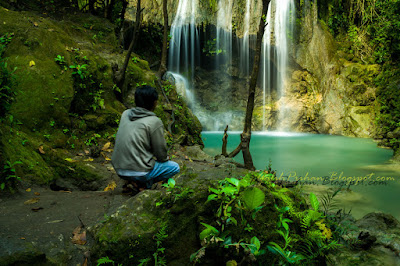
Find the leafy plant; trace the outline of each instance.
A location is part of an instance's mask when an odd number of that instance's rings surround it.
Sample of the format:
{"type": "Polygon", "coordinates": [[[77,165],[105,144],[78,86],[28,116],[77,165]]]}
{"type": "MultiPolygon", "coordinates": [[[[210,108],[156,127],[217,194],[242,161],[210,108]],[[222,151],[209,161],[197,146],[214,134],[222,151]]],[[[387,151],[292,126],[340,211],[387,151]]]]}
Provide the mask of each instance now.
{"type": "Polygon", "coordinates": [[[10,161],[6,161],[2,171],[2,176],[0,185],[0,189],[3,190],[7,187],[11,189],[11,188],[15,183],[16,181],[20,181],[21,179],[20,177],[16,175],[16,171],[15,166],[23,163],[20,161],[16,161],[12,163],[10,161]]]}
{"type": "Polygon", "coordinates": [[[218,55],[222,53],[225,53],[226,51],[221,49],[217,49],[217,46],[216,39],[211,39],[213,40],[207,40],[207,42],[205,44],[203,49],[202,50],[206,55],[207,56],[212,57],[218,55]]]}
{"type": "Polygon", "coordinates": [[[163,223],[160,228],[158,232],[156,234],[154,238],[156,241],[157,250],[153,253],[154,263],[154,265],[158,265],[160,266],[167,265],[166,262],[165,256],[163,255],[165,250],[165,249],[163,246],[163,241],[168,237],[167,230],[167,224],[165,223],[163,223]]]}
{"type": "Polygon", "coordinates": [[[173,178],[169,178],[166,184],[161,185],[167,189],[166,197],[162,198],[159,202],[155,202],[157,207],[163,205],[163,204],[168,205],[175,203],[176,201],[188,198],[190,194],[194,192],[192,189],[181,187],[183,186],[176,185],[176,183],[174,179],[173,178]]]}
{"type": "Polygon", "coordinates": [[[76,75],[80,77],[80,79],[84,80],[85,79],[88,77],[88,73],[87,66],[89,65],[85,64],[81,65],[77,64],[73,65],[71,65],[68,67],[72,69],[75,71],[71,74],[74,75],[76,75]]]}
{"type": "MultiPolygon", "coordinates": [[[[97,260],[97,266],[105,264],[110,264],[115,265],[115,262],[107,256],[105,257],[103,257],[97,260]]],[[[117,265],[121,265],[123,264],[119,264],[117,265]]]]}
{"type": "Polygon", "coordinates": [[[94,134],[90,137],[90,138],[85,141],[85,145],[87,146],[91,146],[93,145],[97,146],[98,144],[98,139],[101,138],[101,135],[96,133],[94,134]]]}
{"type": "Polygon", "coordinates": [[[260,190],[261,189],[254,187],[252,187],[247,189],[243,192],[243,196],[242,196],[244,203],[246,207],[249,211],[252,211],[264,203],[265,197],[265,196],[264,192],[260,190]]]}
{"type": "Polygon", "coordinates": [[[0,120],[4,118],[8,113],[10,109],[12,103],[15,99],[16,94],[17,95],[15,87],[16,83],[14,74],[17,69],[18,68],[14,68],[11,72],[9,69],[7,63],[7,59],[2,57],[7,46],[12,40],[13,34],[7,33],[0,37],[0,120]]]}
{"type": "Polygon", "coordinates": [[[93,98],[94,102],[89,106],[91,107],[93,111],[96,111],[98,108],[103,109],[105,108],[104,101],[104,99],[102,97],[103,90],[98,90],[98,91],[90,93],[88,94],[94,97],[93,98]]]}
{"type": "Polygon", "coordinates": [[[61,66],[65,66],[66,64],[66,62],[64,56],[58,55],[54,58],[54,61],[61,66]]]}

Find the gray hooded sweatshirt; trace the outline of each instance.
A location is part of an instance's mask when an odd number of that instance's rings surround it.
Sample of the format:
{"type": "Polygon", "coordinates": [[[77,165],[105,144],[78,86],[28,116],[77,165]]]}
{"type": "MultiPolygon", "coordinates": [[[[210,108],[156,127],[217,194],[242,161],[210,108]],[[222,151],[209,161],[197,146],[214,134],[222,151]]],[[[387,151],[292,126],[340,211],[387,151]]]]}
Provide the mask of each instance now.
{"type": "Polygon", "coordinates": [[[164,129],[162,121],[152,112],[144,108],[137,107],[135,108],[124,111],[121,117],[118,131],[116,137],[114,150],[112,156],[112,163],[117,172],[117,173],[124,172],[120,170],[128,170],[138,172],[150,172],[153,168],[155,164],[154,156],[157,161],[163,162],[168,160],[166,142],[164,136],[164,129]]]}

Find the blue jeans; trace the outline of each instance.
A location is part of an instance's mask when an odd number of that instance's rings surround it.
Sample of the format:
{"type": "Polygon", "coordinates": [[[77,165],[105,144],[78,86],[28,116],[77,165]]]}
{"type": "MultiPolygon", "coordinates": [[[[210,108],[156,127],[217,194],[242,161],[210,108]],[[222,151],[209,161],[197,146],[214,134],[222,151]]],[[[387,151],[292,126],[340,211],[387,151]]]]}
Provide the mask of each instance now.
{"type": "Polygon", "coordinates": [[[143,176],[119,176],[123,179],[129,181],[133,181],[143,183],[145,184],[147,188],[151,188],[153,184],[161,181],[166,180],[179,173],[180,171],[179,165],[175,162],[171,161],[161,162],[157,162],[157,160],[153,168],[150,172],[143,176]]]}

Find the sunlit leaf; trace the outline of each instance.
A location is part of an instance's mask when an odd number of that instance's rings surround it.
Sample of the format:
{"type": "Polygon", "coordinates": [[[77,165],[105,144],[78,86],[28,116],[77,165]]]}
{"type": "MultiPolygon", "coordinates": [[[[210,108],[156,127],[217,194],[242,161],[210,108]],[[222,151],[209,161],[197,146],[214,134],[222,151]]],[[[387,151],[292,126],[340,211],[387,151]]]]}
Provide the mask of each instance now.
{"type": "Polygon", "coordinates": [[[37,198],[32,198],[32,199],[26,201],[23,203],[27,205],[30,204],[35,204],[36,203],[41,199],[37,198]]]}
{"type": "Polygon", "coordinates": [[[117,186],[117,183],[116,185],[115,181],[112,181],[112,182],[108,184],[106,188],[105,187],[104,191],[111,191],[109,190],[113,191],[117,186]]]}
{"type": "Polygon", "coordinates": [[[174,188],[176,183],[174,179],[173,178],[169,178],[168,181],[168,183],[169,187],[174,188]]]}
{"type": "Polygon", "coordinates": [[[83,227],[79,226],[75,228],[72,234],[73,234],[72,243],[74,244],[85,245],[87,241],[86,238],[86,230],[85,230],[81,228],[83,227]]]}
{"type": "Polygon", "coordinates": [[[207,237],[210,236],[215,236],[219,234],[219,231],[214,227],[210,225],[203,223],[201,223],[202,225],[206,227],[206,229],[201,232],[200,235],[200,239],[202,240],[207,237]]]}
{"type": "Polygon", "coordinates": [[[70,163],[76,162],[77,162],[77,161],[70,158],[65,158],[65,161],[72,162],[70,163]]]}
{"type": "Polygon", "coordinates": [[[39,146],[39,148],[38,149],[41,154],[45,154],[45,151],[43,150],[43,146],[39,146]]]}
{"type": "Polygon", "coordinates": [[[258,207],[263,203],[265,199],[265,195],[263,191],[262,191],[258,188],[252,187],[254,188],[249,188],[244,191],[243,196],[243,200],[247,209],[251,211],[258,207]]]}
{"type": "Polygon", "coordinates": [[[207,201],[209,201],[213,200],[217,198],[217,195],[215,194],[211,194],[210,196],[209,194],[207,201]]]}
{"type": "Polygon", "coordinates": [[[229,194],[234,194],[237,190],[237,188],[233,187],[225,187],[222,189],[222,193],[229,194]]]}
{"type": "Polygon", "coordinates": [[[314,193],[310,193],[310,201],[312,208],[316,211],[318,211],[319,207],[319,202],[315,194],[314,193]]]}
{"type": "Polygon", "coordinates": [[[226,178],[227,181],[233,185],[237,187],[238,186],[239,186],[240,181],[238,179],[234,178],[226,178]]]}
{"type": "Polygon", "coordinates": [[[108,149],[109,149],[109,148],[111,144],[111,142],[107,142],[103,147],[102,150],[105,151],[108,149]]]}
{"type": "Polygon", "coordinates": [[[27,188],[29,189],[26,189],[26,192],[31,192],[31,188],[27,188]]]}
{"type": "Polygon", "coordinates": [[[255,246],[258,252],[259,248],[260,250],[261,244],[259,240],[255,235],[251,240],[250,243],[254,245],[255,245],[255,246]]]}
{"type": "Polygon", "coordinates": [[[47,222],[49,224],[58,223],[63,222],[63,220],[55,220],[47,222]]]}

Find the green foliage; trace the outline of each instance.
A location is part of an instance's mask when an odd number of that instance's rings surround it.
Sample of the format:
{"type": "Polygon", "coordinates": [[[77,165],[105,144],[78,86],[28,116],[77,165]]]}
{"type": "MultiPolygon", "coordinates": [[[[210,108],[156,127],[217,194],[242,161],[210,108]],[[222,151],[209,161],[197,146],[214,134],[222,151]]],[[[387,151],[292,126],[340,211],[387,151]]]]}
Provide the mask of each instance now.
{"type": "MultiPolygon", "coordinates": [[[[100,82],[96,75],[90,71],[90,60],[86,56],[82,56],[78,49],[74,49],[76,62],[68,67],[73,70],[72,75],[74,79],[74,83],[75,91],[74,98],[71,105],[71,111],[80,115],[82,115],[91,110],[91,111],[95,112],[99,109],[103,109],[105,108],[103,95],[104,91],[102,82],[100,82]]],[[[113,87],[113,89],[118,89],[117,87],[113,87]]]]}
{"type": "Polygon", "coordinates": [[[56,55],[58,56],[54,58],[54,61],[61,66],[65,66],[67,62],[65,60],[64,56],[58,55],[56,55]]]}
{"type": "Polygon", "coordinates": [[[328,6],[329,11],[328,15],[327,24],[332,32],[335,36],[341,32],[346,32],[349,26],[349,23],[347,18],[347,14],[342,0],[337,0],[332,3],[332,4],[328,6]]]}
{"type": "Polygon", "coordinates": [[[0,120],[4,119],[10,109],[12,103],[15,99],[16,94],[15,77],[14,72],[16,71],[16,67],[11,71],[10,71],[7,64],[7,59],[2,57],[7,46],[12,40],[13,34],[6,33],[6,34],[0,37],[0,120]]]}
{"type": "Polygon", "coordinates": [[[20,161],[16,161],[12,163],[10,161],[6,161],[3,167],[1,175],[0,184],[0,189],[4,191],[7,187],[10,191],[15,186],[16,182],[21,180],[21,179],[18,175],[17,177],[15,166],[23,163],[20,161]]]}
{"type": "Polygon", "coordinates": [[[176,184],[175,180],[173,178],[169,178],[167,183],[162,185],[162,186],[166,188],[167,190],[166,196],[162,198],[161,199],[160,201],[156,202],[156,206],[167,205],[167,206],[173,204],[177,201],[186,199],[190,197],[190,194],[194,192],[193,190],[186,187],[182,187],[182,186],[176,184]]]}
{"type": "Polygon", "coordinates": [[[203,223],[201,223],[202,225],[206,227],[206,229],[205,229],[201,232],[199,236],[200,240],[203,240],[210,237],[217,236],[218,236],[220,232],[214,227],[210,225],[203,223]]]}
{"type": "Polygon", "coordinates": [[[147,61],[151,61],[157,59],[159,60],[161,56],[163,40],[163,25],[154,23],[145,23],[141,26],[139,35],[140,37],[140,42],[137,41],[135,54],[136,53],[140,54],[142,58],[144,57],[150,59],[147,61]]]}
{"type": "Polygon", "coordinates": [[[218,55],[222,53],[225,53],[225,51],[221,49],[217,49],[216,39],[211,39],[213,40],[207,40],[207,41],[204,45],[203,49],[202,50],[206,55],[207,56],[212,57],[218,55]]]}
{"type": "Polygon", "coordinates": [[[168,236],[167,231],[167,224],[165,223],[163,223],[160,228],[159,230],[154,237],[154,238],[156,242],[157,249],[153,254],[154,261],[154,265],[161,266],[167,265],[166,260],[164,254],[165,248],[163,247],[163,243],[168,236]]]}
{"type": "Polygon", "coordinates": [[[139,62],[137,57],[135,56],[136,57],[132,57],[132,59],[131,59],[134,64],[135,62],[135,64],[139,62]]]}
{"type": "Polygon", "coordinates": [[[103,257],[97,260],[97,266],[105,264],[109,264],[109,263],[113,265],[115,264],[115,262],[107,256],[108,257],[103,257]]]}
{"type": "Polygon", "coordinates": [[[333,34],[348,33],[349,40],[353,42],[353,48],[352,52],[358,55],[366,52],[372,56],[374,61],[378,63],[383,63],[391,60],[395,61],[400,59],[400,35],[397,29],[400,28],[400,0],[357,0],[349,2],[344,0],[332,0],[328,5],[327,23],[333,34]],[[371,51],[365,51],[370,47],[371,51]]]}
{"type": "Polygon", "coordinates": [[[84,142],[86,146],[94,146],[92,145],[98,146],[98,139],[101,138],[101,135],[96,133],[94,133],[91,137],[84,142]]]}
{"type": "Polygon", "coordinates": [[[315,211],[318,211],[319,209],[319,202],[315,194],[314,193],[310,193],[310,203],[312,207],[315,211]]]}
{"type": "Polygon", "coordinates": [[[260,190],[261,189],[254,187],[253,187],[246,189],[243,193],[243,200],[247,209],[251,211],[258,207],[263,203],[264,203],[265,197],[265,196],[264,192],[260,190]]]}
{"type": "MultiPolygon", "coordinates": [[[[379,111],[376,117],[376,122],[381,131],[381,135],[385,136],[388,132],[393,131],[400,127],[400,88],[399,90],[400,82],[400,70],[397,66],[389,64],[385,64],[383,70],[380,75],[376,78],[375,83],[378,87],[377,96],[377,101],[379,105],[379,111]]],[[[398,141],[393,141],[385,144],[390,145],[393,149],[397,149],[400,147],[398,141]]]]}
{"type": "Polygon", "coordinates": [[[173,90],[173,86],[169,84],[167,85],[163,85],[163,89],[164,89],[166,95],[169,96],[172,90],[173,90]]]}
{"type": "Polygon", "coordinates": [[[91,107],[93,111],[95,111],[100,108],[100,109],[104,109],[105,107],[104,103],[104,99],[102,97],[103,90],[97,90],[99,91],[91,92],[90,91],[89,95],[93,96],[93,103],[89,106],[91,107]]]}
{"type": "MultiPolygon", "coordinates": [[[[215,220],[208,223],[200,223],[205,227],[200,233],[203,247],[191,256],[191,260],[197,262],[204,256],[206,250],[212,248],[224,248],[224,253],[227,253],[230,247],[235,247],[236,253],[245,258],[250,254],[262,263],[277,264],[300,263],[307,265],[314,264],[324,264],[328,253],[340,247],[337,241],[340,237],[339,232],[331,232],[340,226],[336,226],[330,216],[326,217],[319,211],[321,207],[319,200],[312,192],[310,196],[310,208],[299,209],[299,196],[294,196],[293,192],[288,189],[277,186],[272,186],[274,179],[269,169],[264,172],[251,173],[240,179],[236,178],[226,178],[214,187],[210,187],[207,202],[214,208],[215,220]],[[271,236],[261,230],[256,215],[258,211],[263,218],[262,223],[269,223],[265,219],[265,215],[277,217],[275,233],[271,236]],[[266,201],[267,195],[265,189],[272,198],[266,201]],[[263,241],[269,241],[267,245],[263,246],[263,241]],[[271,205],[275,207],[275,212],[271,210],[271,205]],[[255,231],[257,235],[248,236],[255,231]],[[277,255],[271,257],[271,253],[277,255]]],[[[322,206],[329,208],[324,200],[322,206]]]]}
{"type": "Polygon", "coordinates": [[[81,80],[85,80],[88,77],[89,73],[87,69],[87,64],[80,65],[78,64],[74,64],[76,65],[72,65],[68,67],[74,70],[73,71],[72,75],[74,75],[78,76],[81,80]]]}

